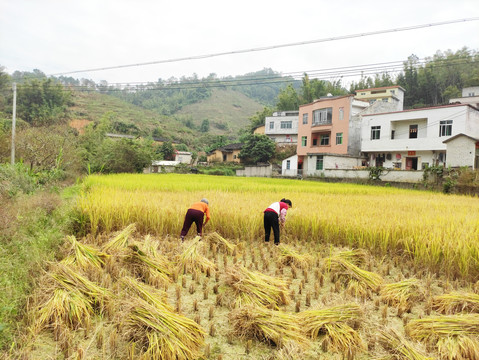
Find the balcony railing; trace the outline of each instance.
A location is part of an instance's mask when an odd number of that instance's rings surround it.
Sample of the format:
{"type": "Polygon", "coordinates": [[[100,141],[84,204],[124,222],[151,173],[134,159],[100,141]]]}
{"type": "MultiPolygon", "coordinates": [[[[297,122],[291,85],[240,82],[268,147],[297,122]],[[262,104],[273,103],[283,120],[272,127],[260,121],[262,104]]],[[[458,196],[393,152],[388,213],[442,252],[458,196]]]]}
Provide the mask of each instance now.
{"type": "Polygon", "coordinates": [[[321,121],[316,121],[312,122],[312,127],[317,126],[327,125],[331,125],[332,124],[332,120],[319,120],[321,121]]]}

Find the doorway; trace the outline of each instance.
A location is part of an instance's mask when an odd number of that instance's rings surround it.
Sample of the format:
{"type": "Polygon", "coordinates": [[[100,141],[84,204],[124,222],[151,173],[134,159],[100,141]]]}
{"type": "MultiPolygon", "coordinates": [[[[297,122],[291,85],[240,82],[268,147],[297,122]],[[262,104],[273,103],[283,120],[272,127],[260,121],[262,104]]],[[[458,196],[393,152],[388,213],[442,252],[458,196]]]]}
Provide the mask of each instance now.
{"type": "Polygon", "coordinates": [[[418,161],[417,157],[407,157],[406,160],[406,170],[417,170],[418,161]]]}

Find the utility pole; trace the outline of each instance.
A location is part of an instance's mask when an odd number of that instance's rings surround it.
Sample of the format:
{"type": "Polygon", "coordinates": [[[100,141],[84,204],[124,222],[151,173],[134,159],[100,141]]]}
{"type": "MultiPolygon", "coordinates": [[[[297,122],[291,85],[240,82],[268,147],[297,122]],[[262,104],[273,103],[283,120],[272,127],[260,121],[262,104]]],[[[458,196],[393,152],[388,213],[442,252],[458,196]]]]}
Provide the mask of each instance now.
{"type": "Polygon", "coordinates": [[[16,121],[16,84],[15,81],[12,85],[13,91],[13,101],[12,122],[12,138],[11,157],[11,164],[14,165],[15,163],[15,141],[16,121]]]}

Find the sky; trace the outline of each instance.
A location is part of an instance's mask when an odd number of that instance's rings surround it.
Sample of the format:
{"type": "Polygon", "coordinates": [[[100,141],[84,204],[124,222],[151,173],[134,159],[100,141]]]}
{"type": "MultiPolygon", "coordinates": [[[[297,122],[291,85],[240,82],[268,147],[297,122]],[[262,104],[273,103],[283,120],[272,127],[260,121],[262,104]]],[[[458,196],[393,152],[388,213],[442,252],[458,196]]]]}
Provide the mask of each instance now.
{"type": "MultiPolygon", "coordinates": [[[[434,55],[437,51],[456,50],[466,47],[479,51],[479,20],[469,21],[418,29],[270,49],[181,61],[161,62],[163,61],[325,39],[479,17],[479,4],[477,0],[404,0],[400,1],[344,0],[244,0],[240,1],[210,0],[0,0],[0,64],[7,72],[40,70],[48,75],[116,66],[157,62],[153,64],[68,74],[64,76],[119,83],[153,82],[162,79],[189,77],[195,74],[201,78],[214,73],[219,77],[242,75],[268,68],[283,74],[310,72],[326,69],[406,60],[412,53],[421,58],[434,55]]],[[[343,85],[355,79],[341,71],[343,85]]]]}

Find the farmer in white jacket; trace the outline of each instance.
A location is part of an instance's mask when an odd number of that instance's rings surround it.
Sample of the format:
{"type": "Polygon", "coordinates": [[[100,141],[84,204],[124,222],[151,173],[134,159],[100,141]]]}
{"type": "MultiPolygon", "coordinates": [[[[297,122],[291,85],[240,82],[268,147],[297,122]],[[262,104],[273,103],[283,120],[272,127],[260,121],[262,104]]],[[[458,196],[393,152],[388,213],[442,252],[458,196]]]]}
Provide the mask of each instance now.
{"type": "Polygon", "coordinates": [[[279,224],[284,225],[285,221],[286,214],[289,207],[292,207],[292,203],[289,199],[283,199],[270,205],[264,212],[264,220],[265,238],[265,242],[269,242],[270,238],[271,228],[273,228],[274,238],[274,244],[279,246],[280,238],[280,231],[279,224]]]}

